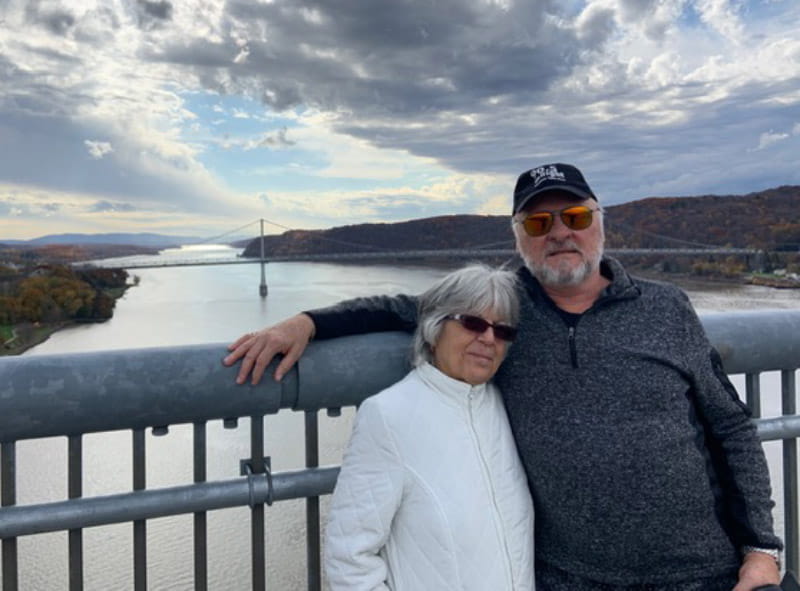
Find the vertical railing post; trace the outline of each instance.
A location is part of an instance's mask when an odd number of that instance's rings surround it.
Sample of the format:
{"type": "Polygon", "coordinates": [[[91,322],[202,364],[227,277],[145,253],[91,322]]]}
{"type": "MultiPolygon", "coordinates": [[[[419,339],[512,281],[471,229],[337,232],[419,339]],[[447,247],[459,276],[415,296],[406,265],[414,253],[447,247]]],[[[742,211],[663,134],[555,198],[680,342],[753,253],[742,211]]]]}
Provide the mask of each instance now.
{"type": "MultiPolygon", "coordinates": [[[[147,554],[146,521],[142,520],[133,521],[134,584],[135,591],[147,591],[147,554]]],[[[133,462],[133,490],[144,490],[146,486],[146,456],[145,429],[133,429],[132,434],[133,462]]]]}
{"type": "Polygon", "coordinates": [[[760,374],[755,374],[749,373],[745,375],[746,397],[746,403],[752,414],[753,418],[761,418],[761,406],[760,383],[760,374]]]}
{"type": "MultiPolygon", "coordinates": [[[[205,511],[194,512],[193,524],[194,528],[194,567],[195,591],[207,591],[208,587],[207,558],[207,515],[205,511]]],[[[194,483],[200,483],[205,482],[207,478],[206,423],[199,422],[193,425],[193,455],[194,483]]]]}
{"type": "MultiPolygon", "coordinates": [[[[251,506],[251,537],[252,559],[252,579],[253,591],[264,591],[266,586],[265,577],[266,566],[265,545],[264,505],[260,503],[251,506]]],[[[250,417],[251,421],[251,469],[254,474],[265,474],[264,447],[264,420],[262,415],[255,415],[250,417]]]]}
{"type": "MultiPolygon", "coordinates": [[[[798,574],[798,565],[800,565],[800,543],[798,539],[798,533],[800,529],[800,520],[798,510],[798,465],[797,442],[796,438],[783,439],[784,517],[785,521],[784,530],[785,551],[784,555],[786,569],[798,574]]],[[[784,415],[794,415],[797,411],[795,370],[782,370],[781,375],[782,411],[784,415]]]]}
{"type": "MultiPolygon", "coordinates": [[[[321,587],[320,534],[320,509],[318,496],[306,498],[307,558],[307,584],[308,591],[320,591],[321,587]]],[[[305,464],[307,468],[315,468],[319,466],[318,427],[318,411],[305,411],[305,452],[306,460],[305,464]]]]}
{"type": "MultiPolygon", "coordinates": [[[[0,506],[4,507],[16,505],[16,451],[14,442],[0,443],[0,479],[2,479],[2,487],[0,491],[0,506]]],[[[2,539],[2,582],[4,591],[18,591],[18,569],[17,538],[12,538],[2,539]]]]}
{"type": "MultiPolygon", "coordinates": [[[[76,499],[82,497],[82,435],[73,435],[68,437],[68,499],[76,499]]],[[[73,529],[68,532],[69,591],[82,591],[83,587],[83,538],[81,529],[73,529]]]]}

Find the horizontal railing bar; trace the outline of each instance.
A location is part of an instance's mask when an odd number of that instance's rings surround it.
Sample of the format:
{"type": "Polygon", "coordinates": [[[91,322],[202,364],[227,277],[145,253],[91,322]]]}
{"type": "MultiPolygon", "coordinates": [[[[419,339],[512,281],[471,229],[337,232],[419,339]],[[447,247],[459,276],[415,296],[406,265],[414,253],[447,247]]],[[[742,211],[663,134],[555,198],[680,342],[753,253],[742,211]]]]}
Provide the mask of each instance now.
{"type": "Polygon", "coordinates": [[[786,439],[790,439],[800,437],[800,415],[790,415],[771,418],[755,420],[756,425],[759,438],[763,441],[768,441],[786,439]]]}
{"type": "Polygon", "coordinates": [[[796,310],[757,310],[701,314],[700,318],[711,342],[721,355],[725,370],[729,374],[742,374],[794,369],[800,368],[800,309],[796,310]]]}
{"type": "Polygon", "coordinates": [[[257,474],[235,479],[145,490],[47,503],[4,507],[0,521],[0,539],[11,538],[34,534],[97,526],[212,510],[268,503],[332,493],[339,470],[338,465],[276,473],[272,475],[272,492],[269,488],[267,474],[257,474]]]}
{"type": "MultiPolygon", "coordinates": [[[[221,358],[227,353],[226,344],[218,344],[51,355],[0,358],[0,441],[8,441],[189,423],[246,416],[277,413],[280,409],[315,410],[355,405],[368,396],[399,380],[408,370],[410,335],[396,332],[356,336],[311,343],[302,360],[278,383],[268,377],[257,386],[234,384],[237,367],[222,367],[221,358]]],[[[796,369],[800,363],[800,310],[764,310],[707,314],[700,316],[712,343],[719,350],[728,374],[796,369]]]]}
{"type": "MultiPolygon", "coordinates": [[[[339,466],[280,472],[272,475],[272,493],[270,494],[267,477],[264,473],[231,480],[207,482],[181,486],[137,491],[119,494],[33,505],[7,507],[2,510],[3,518],[0,522],[0,538],[4,538],[124,522],[277,501],[317,496],[332,493],[339,466]]],[[[765,441],[800,437],[800,415],[755,420],[759,437],[765,441]]]]}
{"type": "MultiPolygon", "coordinates": [[[[332,493],[339,470],[338,465],[276,473],[272,475],[272,490],[270,494],[267,475],[262,474],[222,481],[205,482],[182,486],[143,490],[118,494],[40,504],[4,507],[2,511],[3,518],[0,522],[0,539],[41,533],[89,527],[241,506],[317,496],[332,493]]],[[[755,420],[759,437],[764,441],[800,437],[800,415],[755,420]]]]}

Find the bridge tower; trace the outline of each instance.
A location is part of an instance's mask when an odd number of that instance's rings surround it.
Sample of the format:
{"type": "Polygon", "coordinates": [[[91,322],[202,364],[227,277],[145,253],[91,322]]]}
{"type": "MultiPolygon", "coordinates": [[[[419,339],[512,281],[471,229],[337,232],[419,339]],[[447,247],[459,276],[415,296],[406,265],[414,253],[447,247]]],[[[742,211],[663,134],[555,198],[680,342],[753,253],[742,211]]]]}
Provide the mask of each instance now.
{"type": "Polygon", "coordinates": [[[268,289],[265,277],[265,263],[264,240],[264,220],[263,217],[260,221],[260,255],[261,277],[261,281],[259,287],[259,293],[262,298],[266,297],[268,293],[268,289]]]}

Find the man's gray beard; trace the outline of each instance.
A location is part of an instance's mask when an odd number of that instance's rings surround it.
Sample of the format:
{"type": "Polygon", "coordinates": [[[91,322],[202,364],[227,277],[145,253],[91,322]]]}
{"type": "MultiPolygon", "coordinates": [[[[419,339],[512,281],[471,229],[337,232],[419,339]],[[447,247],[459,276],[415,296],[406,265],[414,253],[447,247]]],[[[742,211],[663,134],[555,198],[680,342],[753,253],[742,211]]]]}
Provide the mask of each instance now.
{"type": "Polygon", "coordinates": [[[556,287],[563,287],[579,285],[591,276],[595,270],[599,268],[599,264],[602,257],[602,249],[600,249],[595,257],[585,260],[579,265],[575,267],[560,266],[555,269],[545,264],[538,265],[528,258],[523,256],[524,263],[531,273],[542,285],[556,287]]]}

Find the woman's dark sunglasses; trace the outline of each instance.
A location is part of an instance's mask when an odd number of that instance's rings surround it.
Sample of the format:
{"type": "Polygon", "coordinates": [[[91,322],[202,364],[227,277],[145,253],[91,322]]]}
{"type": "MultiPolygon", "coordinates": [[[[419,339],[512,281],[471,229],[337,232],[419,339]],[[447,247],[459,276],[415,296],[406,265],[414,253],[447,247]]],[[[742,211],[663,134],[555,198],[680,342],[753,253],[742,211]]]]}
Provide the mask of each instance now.
{"type": "Polygon", "coordinates": [[[462,314],[452,314],[445,317],[446,319],[458,321],[466,330],[479,334],[483,334],[491,326],[495,337],[508,342],[512,342],[517,336],[517,328],[505,324],[497,323],[492,323],[478,316],[462,314]]]}
{"type": "Polygon", "coordinates": [[[548,233],[552,229],[554,220],[557,214],[566,227],[572,230],[584,230],[591,226],[593,219],[593,212],[598,211],[587,206],[571,206],[558,211],[537,211],[532,213],[523,219],[519,220],[528,235],[535,237],[542,236],[548,233]]]}

